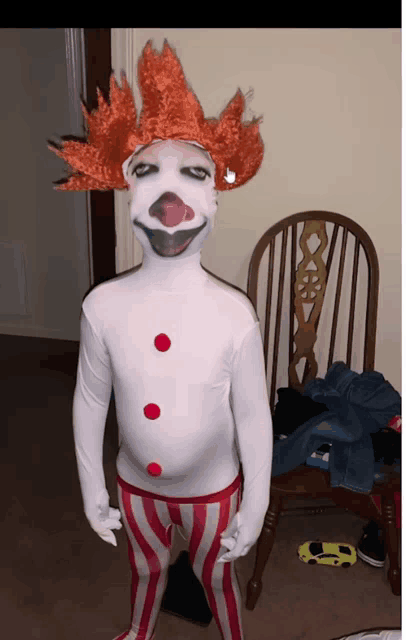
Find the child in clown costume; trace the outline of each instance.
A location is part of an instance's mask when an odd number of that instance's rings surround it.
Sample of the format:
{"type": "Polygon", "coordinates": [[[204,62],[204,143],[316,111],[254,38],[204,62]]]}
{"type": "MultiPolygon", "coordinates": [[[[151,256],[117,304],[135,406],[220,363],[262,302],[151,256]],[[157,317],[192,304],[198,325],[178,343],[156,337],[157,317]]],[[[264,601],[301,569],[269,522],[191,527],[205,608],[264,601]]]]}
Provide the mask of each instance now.
{"type": "Polygon", "coordinates": [[[257,121],[241,123],[245,100],[239,90],[219,119],[205,119],[199,101],[186,83],[180,62],[166,41],[161,55],[147,43],[139,62],[139,81],[144,105],[138,124],[133,95],[123,74],[121,89],[111,75],[109,106],[99,94],[99,108],[86,116],[88,123],[88,142],[68,141],[52,149],[73,168],[73,174],[58,190],[91,190],[129,189],[132,197],[130,213],[134,231],[143,248],[143,261],[139,268],[96,286],[82,302],[79,362],[73,404],[74,439],[85,514],[92,528],[104,541],[117,545],[113,529],[121,529],[121,516],[127,536],[132,575],[130,626],[115,640],[149,640],[153,637],[161,602],[165,590],[174,525],[178,526],[188,543],[191,566],[202,585],[223,640],[242,640],[241,601],[233,560],[248,553],[260,535],[269,502],[273,439],[259,320],[247,296],[209,275],[200,264],[202,244],[213,227],[217,192],[240,187],[257,173],[264,154],[257,121]],[[117,459],[119,510],[109,507],[102,460],[104,430],[112,389],[115,396],[120,445],[117,459]]]}

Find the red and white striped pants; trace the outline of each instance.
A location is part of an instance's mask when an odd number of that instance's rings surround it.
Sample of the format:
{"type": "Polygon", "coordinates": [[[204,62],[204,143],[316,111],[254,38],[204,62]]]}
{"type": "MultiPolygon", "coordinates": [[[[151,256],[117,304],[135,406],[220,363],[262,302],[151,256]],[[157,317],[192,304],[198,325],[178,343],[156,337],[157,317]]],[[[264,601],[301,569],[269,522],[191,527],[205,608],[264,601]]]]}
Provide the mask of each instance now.
{"type": "Polygon", "coordinates": [[[224,640],[243,640],[240,593],[233,562],[216,563],[217,559],[226,552],[224,547],[220,555],[221,544],[220,535],[228,526],[240,506],[242,477],[240,473],[230,486],[218,493],[192,498],[171,498],[140,490],[117,477],[120,509],[128,541],[128,549],[132,572],[131,607],[131,627],[114,640],[152,640],[162,600],[167,584],[167,577],[173,533],[173,525],[178,525],[188,542],[190,562],[197,577],[203,586],[211,611],[224,640]]]}

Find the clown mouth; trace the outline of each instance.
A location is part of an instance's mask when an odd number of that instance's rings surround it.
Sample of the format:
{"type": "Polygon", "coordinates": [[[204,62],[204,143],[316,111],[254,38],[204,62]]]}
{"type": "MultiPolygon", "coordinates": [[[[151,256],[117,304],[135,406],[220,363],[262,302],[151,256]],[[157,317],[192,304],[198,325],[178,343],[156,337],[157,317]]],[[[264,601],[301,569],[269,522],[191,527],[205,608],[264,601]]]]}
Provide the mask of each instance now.
{"type": "Polygon", "coordinates": [[[157,229],[151,229],[137,221],[133,223],[143,229],[146,234],[155,253],[162,257],[173,257],[179,255],[185,251],[192,241],[207,224],[207,220],[199,227],[188,230],[181,230],[176,232],[172,235],[163,230],[157,229]]]}

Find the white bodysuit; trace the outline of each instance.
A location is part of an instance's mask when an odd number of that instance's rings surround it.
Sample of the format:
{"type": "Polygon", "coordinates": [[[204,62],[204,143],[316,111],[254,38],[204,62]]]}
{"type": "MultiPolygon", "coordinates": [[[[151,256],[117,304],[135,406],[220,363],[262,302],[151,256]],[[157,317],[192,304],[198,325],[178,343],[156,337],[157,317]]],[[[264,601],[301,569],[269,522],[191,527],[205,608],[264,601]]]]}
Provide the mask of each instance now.
{"type": "MultiPolygon", "coordinates": [[[[76,448],[83,474],[89,474],[100,490],[105,487],[101,455],[105,422],[113,384],[115,397],[120,443],[117,465],[118,474],[130,484],[155,493],[175,497],[197,496],[222,490],[234,480],[242,462],[245,481],[243,504],[248,505],[252,499],[261,512],[262,503],[267,507],[269,495],[264,494],[264,473],[270,485],[270,451],[272,447],[272,427],[266,388],[262,342],[258,321],[252,304],[245,295],[206,273],[200,266],[200,252],[176,262],[179,278],[167,286],[143,286],[143,268],[99,285],[85,299],[82,305],[80,354],[73,410],[76,448]],[[162,468],[159,476],[150,475],[147,468],[153,462],[162,468]]],[[[154,274],[162,260],[149,255],[147,269],[154,260],[154,274]]],[[[82,488],[87,485],[86,478],[82,478],[82,488]]]]}

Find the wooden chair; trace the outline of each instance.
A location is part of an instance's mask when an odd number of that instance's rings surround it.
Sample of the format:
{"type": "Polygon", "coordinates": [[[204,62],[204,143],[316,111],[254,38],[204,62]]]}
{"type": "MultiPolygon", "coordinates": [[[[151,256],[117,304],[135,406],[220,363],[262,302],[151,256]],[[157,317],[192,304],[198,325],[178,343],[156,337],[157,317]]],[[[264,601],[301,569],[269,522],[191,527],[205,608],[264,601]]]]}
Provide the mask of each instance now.
{"type": "MultiPolygon", "coordinates": [[[[344,361],[350,369],[360,372],[374,370],[379,274],[377,254],[370,237],[356,222],[340,214],[322,211],[306,211],[289,216],[272,226],[258,241],[250,261],[247,293],[258,314],[263,332],[266,371],[270,394],[270,408],[274,414],[276,387],[290,387],[302,392],[306,383],[317,376],[319,366],[324,360],[324,371],[318,374],[323,377],[333,362],[344,361]],[[272,354],[270,372],[268,365],[270,351],[272,354]],[[346,257],[352,248],[352,260],[346,257]],[[340,236],[341,244],[340,250],[336,244],[340,236]],[[303,254],[298,256],[298,244],[303,254]],[[267,266],[265,254],[269,249],[267,266]],[[305,318],[306,307],[310,312],[305,318]]],[[[248,585],[246,607],[253,611],[261,592],[263,572],[273,546],[279,517],[283,513],[293,513],[287,507],[292,498],[296,502],[310,499],[310,506],[300,509],[300,513],[320,513],[326,509],[326,499],[331,505],[355,512],[360,517],[378,522],[384,530],[390,564],[388,578],[394,594],[400,596],[400,573],[398,557],[398,538],[395,520],[395,491],[400,491],[400,476],[390,473],[382,484],[375,484],[371,495],[360,494],[341,488],[331,488],[329,472],[302,464],[290,472],[272,478],[270,502],[257,547],[254,573],[248,585]],[[382,515],[371,498],[372,494],[381,496],[382,515]]]]}

